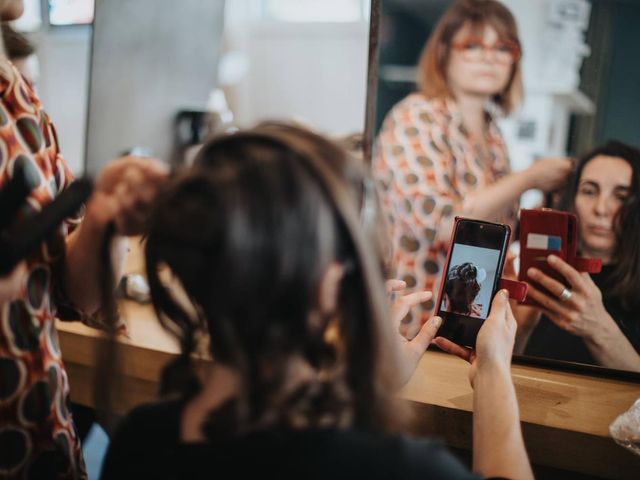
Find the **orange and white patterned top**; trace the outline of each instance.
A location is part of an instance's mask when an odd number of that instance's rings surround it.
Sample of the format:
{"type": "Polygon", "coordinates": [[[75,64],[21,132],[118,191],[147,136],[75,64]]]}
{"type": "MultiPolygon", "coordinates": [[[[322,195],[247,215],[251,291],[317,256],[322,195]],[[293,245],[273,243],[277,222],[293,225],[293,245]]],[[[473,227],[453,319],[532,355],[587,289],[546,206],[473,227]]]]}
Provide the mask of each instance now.
{"type": "MultiPolygon", "coordinates": [[[[373,172],[393,245],[392,276],[406,282],[409,289],[433,291],[436,296],[445,262],[454,217],[460,214],[465,196],[491,184],[510,172],[505,142],[493,118],[487,112],[488,124],[486,139],[489,154],[485,156],[464,127],[460,112],[454,100],[441,98],[427,100],[421,93],[413,93],[397,104],[386,117],[377,141],[373,165],[373,172]]],[[[515,206],[508,206],[497,221],[513,221],[515,217],[515,206]]],[[[435,299],[422,305],[423,319],[432,312],[435,299]]]]}
{"type": "MultiPolygon", "coordinates": [[[[27,260],[29,271],[21,300],[0,305],[0,479],[29,478],[74,479],[87,478],[79,441],[68,406],[69,396],[69,381],[63,365],[54,319],[57,311],[68,319],[84,319],[82,314],[65,302],[61,293],[58,268],[64,258],[65,237],[78,219],[67,222],[27,260]]],[[[9,61],[0,60],[0,187],[7,182],[18,164],[22,166],[33,188],[21,215],[28,215],[38,211],[71,183],[73,177],[59,151],[57,137],[52,123],[29,84],[9,61]]]]}

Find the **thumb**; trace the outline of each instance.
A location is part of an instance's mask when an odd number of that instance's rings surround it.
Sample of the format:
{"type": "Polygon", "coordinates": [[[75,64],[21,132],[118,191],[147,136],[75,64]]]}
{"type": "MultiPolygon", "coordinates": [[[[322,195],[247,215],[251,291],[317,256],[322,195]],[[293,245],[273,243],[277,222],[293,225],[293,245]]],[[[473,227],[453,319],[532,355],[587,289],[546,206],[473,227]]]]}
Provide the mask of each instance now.
{"type": "Polygon", "coordinates": [[[426,350],[436,336],[437,332],[439,328],[442,323],[441,317],[435,316],[427,320],[413,340],[409,342],[422,350],[426,350]]]}
{"type": "Polygon", "coordinates": [[[506,317],[508,306],[508,290],[502,289],[497,292],[492,302],[490,314],[487,320],[494,319],[505,319],[506,317]]]}

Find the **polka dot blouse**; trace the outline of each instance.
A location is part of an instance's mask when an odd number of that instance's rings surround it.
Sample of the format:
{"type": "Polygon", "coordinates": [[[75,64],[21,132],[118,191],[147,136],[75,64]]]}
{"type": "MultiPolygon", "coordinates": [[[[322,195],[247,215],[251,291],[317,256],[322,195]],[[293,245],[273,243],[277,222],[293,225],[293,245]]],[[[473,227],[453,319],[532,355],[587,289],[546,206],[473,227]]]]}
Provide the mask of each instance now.
{"type": "MultiPolygon", "coordinates": [[[[487,113],[488,127],[485,140],[488,147],[484,155],[465,128],[455,101],[448,99],[427,99],[421,94],[415,92],[396,105],[387,115],[377,140],[373,171],[393,246],[392,270],[394,277],[405,281],[411,290],[432,290],[435,296],[439,287],[454,218],[461,210],[465,196],[491,184],[510,172],[505,143],[492,117],[487,113]]],[[[516,209],[512,206],[506,209],[507,213],[496,221],[513,221],[516,209]]],[[[433,311],[434,299],[423,305],[422,313],[423,319],[433,311]]]]}
{"type": "MultiPolygon", "coordinates": [[[[0,305],[0,478],[87,478],[79,444],[68,407],[69,382],[63,364],[53,317],[64,308],[60,297],[54,293],[59,290],[56,269],[63,256],[66,235],[76,222],[69,220],[56,234],[28,259],[29,274],[21,299],[12,303],[0,305]]],[[[72,181],[72,176],[58,149],[58,143],[53,125],[30,86],[9,62],[0,59],[0,186],[10,178],[17,165],[22,165],[33,189],[21,215],[30,215],[49,202],[72,181]]],[[[64,310],[66,319],[80,318],[80,314],[67,306],[64,310]]]]}

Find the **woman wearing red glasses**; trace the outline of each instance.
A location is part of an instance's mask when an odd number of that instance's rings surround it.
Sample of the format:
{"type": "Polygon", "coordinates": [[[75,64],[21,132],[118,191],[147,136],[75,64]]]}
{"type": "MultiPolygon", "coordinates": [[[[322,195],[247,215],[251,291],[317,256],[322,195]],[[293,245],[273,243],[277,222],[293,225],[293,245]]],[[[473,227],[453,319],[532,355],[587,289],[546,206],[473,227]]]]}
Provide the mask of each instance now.
{"type": "MultiPolygon", "coordinates": [[[[396,278],[404,280],[408,286],[420,290],[434,290],[441,275],[455,215],[509,223],[515,220],[518,198],[530,188],[552,191],[564,183],[571,167],[569,159],[540,159],[525,171],[511,173],[505,142],[495,122],[495,116],[509,114],[522,100],[522,85],[520,65],[521,49],[514,17],[505,6],[495,0],[459,0],[443,15],[426,44],[418,65],[418,91],[409,95],[389,112],[378,138],[374,172],[394,246],[393,263],[396,278]]],[[[431,301],[423,306],[423,319],[427,318],[434,305],[431,301]]]]}

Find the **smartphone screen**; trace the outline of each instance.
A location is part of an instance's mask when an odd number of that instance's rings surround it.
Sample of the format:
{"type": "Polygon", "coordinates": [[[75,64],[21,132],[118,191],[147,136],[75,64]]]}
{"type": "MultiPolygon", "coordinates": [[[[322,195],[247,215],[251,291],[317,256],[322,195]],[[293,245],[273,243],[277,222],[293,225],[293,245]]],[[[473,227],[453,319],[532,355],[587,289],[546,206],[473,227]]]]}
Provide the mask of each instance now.
{"type": "Polygon", "coordinates": [[[456,223],[444,276],[441,284],[437,314],[443,318],[443,324],[438,333],[439,336],[444,336],[461,345],[473,347],[479,330],[488,315],[492,299],[498,287],[503,267],[511,229],[506,225],[467,219],[459,219],[456,223]]]}

